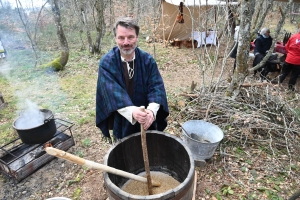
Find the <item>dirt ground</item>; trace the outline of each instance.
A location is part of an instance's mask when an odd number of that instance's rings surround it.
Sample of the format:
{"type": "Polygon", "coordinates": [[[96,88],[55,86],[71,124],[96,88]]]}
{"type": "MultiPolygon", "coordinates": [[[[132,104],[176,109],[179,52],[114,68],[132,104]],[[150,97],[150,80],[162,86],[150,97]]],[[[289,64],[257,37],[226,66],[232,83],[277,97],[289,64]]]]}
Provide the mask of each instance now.
{"type": "MultiPolygon", "coordinates": [[[[37,200],[41,200],[53,197],[67,197],[73,199],[96,200],[106,200],[107,196],[104,184],[103,173],[99,170],[88,169],[61,159],[55,159],[37,171],[19,183],[15,183],[13,179],[1,175],[0,188],[0,199],[37,200]]],[[[192,58],[180,60],[179,64],[175,64],[177,59],[189,57],[191,54],[191,49],[179,49],[170,48],[168,53],[173,55],[174,59],[161,68],[161,73],[163,77],[168,95],[171,96],[181,98],[179,94],[190,89],[193,80],[200,85],[200,80],[201,72],[198,68],[196,63],[191,62],[192,58]]],[[[196,167],[197,175],[197,182],[195,194],[195,199],[216,199],[215,194],[219,192],[224,185],[231,185],[236,182],[230,173],[222,172],[219,170],[224,169],[224,158],[220,158],[219,149],[217,149],[215,154],[203,167],[196,167]]],[[[72,129],[75,141],[75,145],[68,150],[69,153],[86,155],[83,158],[97,162],[103,163],[103,159],[111,145],[102,139],[100,131],[96,128],[94,124],[86,124],[80,127],[75,125],[72,129]],[[91,138],[90,146],[86,147],[81,142],[83,138],[91,138]]],[[[173,122],[170,118],[168,128],[164,131],[171,134],[180,135],[181,130],[174,129],[173,122]]],[[[227,64],[228,68],[226,73],[230,75],[233,64],[233,59],[228,59],[227,64]]],[[[237,167],[240,163],[232,161],[230,169],[237,167]]],[[[169,106],[176,106],[176,102],[172,101],[169,106]]],[[[175,111],[171,111],[171,116],[176,115],[175,111]]],[[[262,164],[259,160],[256,165],[262,164]]],[[[251,190],[248,186],[245,190],[251,190]]],[[[252,78],[252,81],[259,81],[252,78]]],[[[239,191],[242,195],[245,192],[239,191]]],[[[162,60],[162,57],[157,58],[162,60]]],[[[225,199],[231,199],[230,197],[225,199]]]]}

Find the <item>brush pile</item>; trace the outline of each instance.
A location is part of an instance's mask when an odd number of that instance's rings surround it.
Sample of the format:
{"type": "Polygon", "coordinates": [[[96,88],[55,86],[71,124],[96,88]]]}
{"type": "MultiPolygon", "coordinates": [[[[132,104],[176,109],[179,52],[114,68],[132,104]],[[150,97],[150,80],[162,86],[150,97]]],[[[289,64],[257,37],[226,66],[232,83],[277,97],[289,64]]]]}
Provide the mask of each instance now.
{"type": "MultiPolygon", "coordinates": [[[[297,94],[284,92],[278,87],[268,84],[264,87],[245,87],[241,88],[241,92],[237,98],[233,99],[226,97],[225,93],[226,87],[223,91],[213,92],[208,91],[181,95],[188,98],[187,106],[181,110],[177,117],[176,121],[185,121],[193,119],[203,119],[220,127],[223,131],[225,136],[219,147],[219,154],[222,159],[223,167],[228,173],[232,179],[240,185],[251,190],[251,186],[243,173],[235,170],[238,166],[247,171],[251,171],[248,176],[254,178],[268,176],[281,176],[283,172],[294,181],[299,182],[298,170],[300,149],[299,145],[300,139],[300,126],[299,122],[300,112],[297,94]],[[253,170],[257,174],[256,177],[252,176],[253,170]]],[[[291,187],[286,190],[292,190],[291,187]]]]}

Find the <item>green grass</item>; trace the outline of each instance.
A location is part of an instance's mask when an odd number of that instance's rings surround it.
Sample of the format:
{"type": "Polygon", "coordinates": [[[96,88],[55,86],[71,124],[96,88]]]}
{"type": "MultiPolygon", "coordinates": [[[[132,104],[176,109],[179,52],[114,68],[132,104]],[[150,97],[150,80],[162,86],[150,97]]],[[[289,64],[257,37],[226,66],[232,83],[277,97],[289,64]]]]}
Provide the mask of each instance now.
{"type": "Polygon", "coordinates": [[[89,138],[85,138],[85,139],[81,141],[83,146],[86,147],[90,147],[92,144],[91,140],[89,138]]]}
{"type": "Polygon", "coordinates": [[[73,194],[73,196],[72,194],[73,200],[75,200],[80,199],[80,195],[82,191],[82,189],[80,188],[76,188],[76,189],[73,194]]]}
{"type": "Polygon", "coordinates": [[[5,144],[10,142],[18,136],[14,130],[13,131],[12,124],[10,123],[6,123],[0,126],[1,131],[2,129],[0,136],[1,136],[0,141],[1,147],[4,143],[5,144]]]}
{"type": "Polygon", "coordinates": [[[14,95],[14,91],[12,90],[11,86],[8,81],[4,76],[0,74],[0,78],[1,92],[3,96],[6,106],[1,110],[0,111],[0,146],[11,141],[12,140],[17,137],[17,133],[16,132],[12,127],[16,114],[16,105],[17,101],[14,95]]]}
{"type": "Polygon", "coordinates": [[[73,184],[77,183],[81,181],[83,177],[83,174],[81,173],[79,174],[75,177],[75,179],[68,180],[67,182],[67,186],[71,186],[69,185],[73,184]]]}

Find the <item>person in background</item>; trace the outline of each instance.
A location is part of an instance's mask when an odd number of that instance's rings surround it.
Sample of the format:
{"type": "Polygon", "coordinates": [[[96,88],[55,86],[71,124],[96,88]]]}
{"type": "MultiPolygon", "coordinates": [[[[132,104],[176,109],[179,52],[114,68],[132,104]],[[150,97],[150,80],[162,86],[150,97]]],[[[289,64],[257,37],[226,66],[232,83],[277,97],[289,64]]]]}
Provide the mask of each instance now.
{"type": "Polygon", "coordinates": [[[236,59],[238,44],[238,38],[239,30],[239,26],[236,26],[234,36],[234,43],[232,47],[231,46],[231,50],[230,57],[235,59],[234,61],[233,70],[233,74],[236,68],[236,59]]]}
{"type": "Polygon", "coordinates": [[[100,128],[105,137],[111,138],[109,130],[113,130],[113,139],[120,139],[134,133],[140,132],[140,123],[145,130],[154,130],[163,131],[167,125],[166,119],[169,114],[165,87],[156,62],[152,56],[137,47],[139,31],[139,27],[133,18],[129,17],[121,17],[115,24],[113,30],[117,47],[112,48],[109,52],[102,57],[99,64],[96,98],[96,126],[100,128]],[[145,112],[141,111],[140,106],[146,106],[145,112]]]}
{"type": "MultiPolygon", "coordinates": [[[[268,52],[272,44],[273,39],[272,38],[270,35],[270,31],[269,28],[263,28],[260,32],[254,43],[255,44],[254,53],[255,59],[254,57],[253,63],[253,67],[254,67],[260,63],[266,55],[268,52]]],[[[255,76],[258,70],[260,73],[261,80],[265,80],[266,77],[269,72],[268,69],[268,61],[274,60],[277,59],[277,54],[271,56],[270,57],[266,63],[261,67],[257,70],[253,71],[255,76]]]]}
{"type": "Polygon", "coordinates": [[[297,81],[297,78],[300,74],[300,23],[298,23],[297,28],[297,32],[290,37],[285,46],[286,52],[287,50],[287,55],[284,63],[282,68],[282,72],[280,76],[279,77],[279,83],[282,83],[288,74],[291,72],[291,76],[289,80],[288,86],[289,90],[294,91],[295,91],[295,85],[297,81]]]}

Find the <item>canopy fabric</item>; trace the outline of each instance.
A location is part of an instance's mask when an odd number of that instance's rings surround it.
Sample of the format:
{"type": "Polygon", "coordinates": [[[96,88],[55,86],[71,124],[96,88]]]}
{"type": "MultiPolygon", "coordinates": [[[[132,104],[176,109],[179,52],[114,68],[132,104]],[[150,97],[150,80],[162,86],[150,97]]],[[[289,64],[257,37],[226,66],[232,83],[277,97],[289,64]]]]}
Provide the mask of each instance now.
{"type": "MultiPolygon", "coordinates": [[[[159,24],[155,31],[155,38],[165,40],[185,40],[193,38],[192,32],[196,31],[200,33],[207,31],[219,31],[214,29],[213,24],[215,24],[214,20],[215,14],[213,7],[218,6],[226,6],[226,1],[214,0],[161,0],[161,10],[162,12],[159,24]],[[183,23],[176,22],[176,19],[179,14],[183,16],[183,23]],[[183,11],[184,12],[180,13],[179,6],[182,1],[183,5],[183,11]]],[[[234,5],[238,5],[238,2],[229,2],[229,4],[234,5]]],[[[274,0],[277,1],[288,1],[286,0],[274,0]]],[[[299,2],[300,0],[294,0],[294,2],[299,2]]],[[[222,17],[226,17],[225,15],[222,17]]]]}
{"type": "MultiPolygon", "coordinates": [[[[226,6],[226,1],[210,0],[161,0],[162,13],[161,18],[158,26],[155,31],[155,37],[164,40],[171,40],[175,39],[180,40],[186,40],[192,38],[192,32],[195,31],[201,32],[205,31],[212,30],[215,18],[215,12],[212,8],[219,5],[226,6]],[[179,13],[179,6],[182,1],[183,3],[183,12],[182,14],[184,21],[183,23],[176,22],[176,18],[179,13]]],[[[231,5],[237,4],[239,2],[230,2],[231,5]]]]}
{"type": "Polygon", "coordinates": [[[223,1],[213,0],[165,0],[166,2],[174,5],[179,5],[181,1],[182,3],[183,1],[184,5],[189,6],[197,6],[201,5],[199,6],[214,5],[224,5],[227,3],[223,1]]]}
{"type": "Polygon", "coordinates": [[[213,6],[186,6],[184,3],[183,10],[183,15],[184,23],[180,23],[176,22],[176,18],[179,13],[179,8],[180,0],[167,0],[162,2],[162,13],[160,21],[158,26],[155,31],[155,37],[164,40],[171,40],[175,39],[184,40],[191,38],[192,30],[200,31],[204,31],[204,25],[201,24],[203,18],[208,16],[205,13],[209,11],[213,6]]]}

